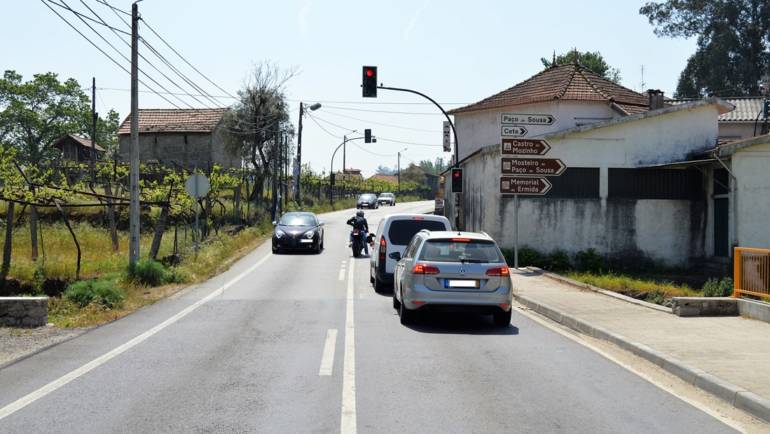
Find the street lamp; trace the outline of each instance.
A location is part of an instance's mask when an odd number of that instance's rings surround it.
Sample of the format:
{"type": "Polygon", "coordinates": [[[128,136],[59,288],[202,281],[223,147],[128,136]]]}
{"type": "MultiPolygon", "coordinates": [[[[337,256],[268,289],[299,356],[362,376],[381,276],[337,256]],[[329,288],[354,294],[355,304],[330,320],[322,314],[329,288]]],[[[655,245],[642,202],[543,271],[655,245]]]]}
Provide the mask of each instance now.
{"type": "Polygon", "coordinates": [[[397,175],[398,185],[397,190],[398,188],[398,193],[400,193],[400,161],[401,153],[409,149],[407,148],[401,149],[403,150],[398,151],[397,164],[397,175]]]}
{"type": "MultiPolygon", "coordinates": [[[[302,122],[304,114],[304,103],[300,101],[299,112],[298,135],[297,153],[296,164],[297,164],[295,184],[295,192],[294,196],[297,204],[301,204],[301,152],[302,138],[303,124],[302,122]]],[[[322,107],[320,103],[314,103],[307,108],[311,111],[314,111],[322,107]]]]}

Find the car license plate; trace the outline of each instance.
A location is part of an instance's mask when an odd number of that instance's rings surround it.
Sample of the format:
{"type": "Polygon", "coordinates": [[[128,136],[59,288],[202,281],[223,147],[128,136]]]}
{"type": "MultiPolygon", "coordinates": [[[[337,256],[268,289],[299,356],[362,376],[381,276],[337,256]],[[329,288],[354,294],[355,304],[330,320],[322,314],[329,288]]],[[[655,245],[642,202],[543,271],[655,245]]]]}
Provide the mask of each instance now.
{"type": "Polygon", "coordinates": [[[450,288],[478,288],[479,286],[477,280],[446,280],[446,286],[450,288]]]}
{"type": "Polygon", "coordinates": [[[311,239],[303,239],[299,242],[304,243],[313,243],[313,240],[311,239]]]}

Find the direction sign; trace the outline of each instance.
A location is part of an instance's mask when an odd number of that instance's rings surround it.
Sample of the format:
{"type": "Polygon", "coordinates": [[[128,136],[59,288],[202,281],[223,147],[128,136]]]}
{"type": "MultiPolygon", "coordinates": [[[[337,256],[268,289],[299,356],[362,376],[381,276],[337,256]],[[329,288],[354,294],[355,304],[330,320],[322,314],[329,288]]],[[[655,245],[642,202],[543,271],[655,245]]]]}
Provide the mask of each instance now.
{"type": "Polygon", "coordinates": [[[451,141],[450,137],[451,137],[450,125],[448,121],[444,121],[443,124],[443,148],[444,152],[450,152],[451,150],[451,141]]]}
{"type": "Polygon", "coordinates": [[[512,177],[504,176],[500,178],[500,193],[505,194],[532,195],[545,195],[552,188],[552,184],[545,178],[541,177],[512,177]]]}
{"type": "Polygon", "coordinates": [[[520,158],[509,158],[503,157],[501,166],[502,174],[523,175],[559,176],[566,170],[566,165],[559,159],[520,158]]]}
{"type": "Polygon", "coordinates": [[[501,124],[506,125],[506,124],[527,125],[540,125],[547,126],[555,123],[556,119],[553,115],[547,114],[537,114],[515,113],[501,113],[501,124]]]}
{"type": "Polygon", "coordinates": [[[502,139],[502,154],[515,155],[545,155],[551,148],[549,144],[544,140],[536,139],[502,139]]]}
{"type": "Polygon", "coordinates": [[[505,136],[510,137],[521,137],[526,136],[528,132],[527,128],[520,126],[501,126],[501,135],[505,137],[505,136]]]}
{"type": "Polygon", "coordinates": [[[199,174],[191,174],[185,183],[185,188],[188,194],[193,197],[197,199],[205,197],[208,193],[210,189],[210,183],[208,179],[205,175],[199,174]]]}

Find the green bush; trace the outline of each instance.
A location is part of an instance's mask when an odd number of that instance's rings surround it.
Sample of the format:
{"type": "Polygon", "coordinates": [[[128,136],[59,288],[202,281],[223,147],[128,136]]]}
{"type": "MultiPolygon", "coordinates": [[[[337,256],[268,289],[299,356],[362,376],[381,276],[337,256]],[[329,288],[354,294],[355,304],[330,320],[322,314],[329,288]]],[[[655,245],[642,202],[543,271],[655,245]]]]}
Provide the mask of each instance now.
{"type": "Polygon", "coordinates": [[[106,308],[113,308],[121,306],[125,298],[125,294],[122,288],[118,287],[114,280],[101,279],[95,279],[76,282],[70,285],[64,293],[65,298],[77,304],[82,308],[92,303],[97,303],[106,308]]]}
{"type": "Polygon", "coordinates": [[[548,255],[546,262],[547,262],[546,269],[554,271],[562,271],[567,270],[571,268],[571,263],[570,258],[567,252],[562,250],[557,250],[548,255]]]}
{"type": "Polygon", "coordinates": [[[158,286],[167,282],[167,270],[161,263],[150,259],[138,261],[134,267],[129,267],[129,277],[134,281],[141,284],[151,286],[158,286]]]}
{"type": "Polygon", "coordinates": [[[597,253],[595,249],[591,248],[586,250],[580,251],[575,255],[575,268],[581,271],[599,272],[607,268],[603,257],[597,253]]]}
{"type": "Polygon", "coordinates": [[[708,297],[726,297],[732,295],[733,291],[733,280],[730,278],[726,278],[720,279],[712,278],[707,280],[702,289],[703,296],[708,297]]]}

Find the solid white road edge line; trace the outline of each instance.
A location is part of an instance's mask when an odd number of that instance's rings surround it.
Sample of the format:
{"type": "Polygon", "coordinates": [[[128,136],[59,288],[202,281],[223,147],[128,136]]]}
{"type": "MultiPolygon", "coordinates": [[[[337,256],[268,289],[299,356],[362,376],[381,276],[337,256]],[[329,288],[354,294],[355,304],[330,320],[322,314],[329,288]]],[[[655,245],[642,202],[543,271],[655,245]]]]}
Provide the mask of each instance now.
{"type": "Polygon", "coordinates": [[[732,420],[712,410],[708,407],[698,402],[685,397],[680,396],[672,389],[649,376],[624,363],[605,351],[589,342],[584,340],[578,335],[573,335],[571,331],[564,330],[557,325],[549,322],[550,320],[542,317],[532,311],[519,309],[518,312],[539,324],[593,351],[610,361],[641,378],[660,389],[692,406],[736,430],[742,433],[746,432],[743,427],[737,424],[732,420]]]}
{"type": "Polygon", "coordinates": [[[344,348],[343,371],[342,398],[340,432],[343,434],[354,434],[357,432],[356,423],[356,401],[355,378],[355,349],[354,314],[354,269],[355,261],[351,261],[348,272],[348,278],[346,302],[346,319],[344,348]]]}
{"type": "Polygon", "coordinates": [[[186,316],[207,302],[220,295],[228,288],[260,266],[272,256],[268,254],[244,271],[204,298],[199,300],[161,323],[121,345],[93,360],[0,409],[0,421],[39,399],[42,398],[121,354],[134,347],[186,316]]]}
{"type": "Polygon", "coordinates": [[[319,372],[319,376],[331,376],[333,371],[335,349],[338,330],[336,329],[328,329],[326,337],[319,372]]]}

